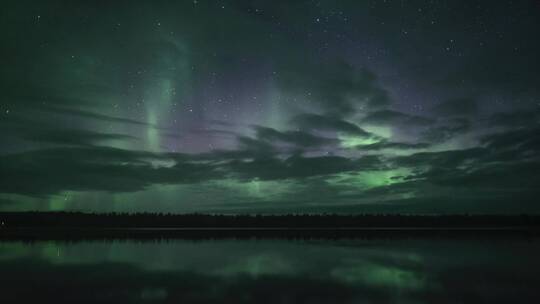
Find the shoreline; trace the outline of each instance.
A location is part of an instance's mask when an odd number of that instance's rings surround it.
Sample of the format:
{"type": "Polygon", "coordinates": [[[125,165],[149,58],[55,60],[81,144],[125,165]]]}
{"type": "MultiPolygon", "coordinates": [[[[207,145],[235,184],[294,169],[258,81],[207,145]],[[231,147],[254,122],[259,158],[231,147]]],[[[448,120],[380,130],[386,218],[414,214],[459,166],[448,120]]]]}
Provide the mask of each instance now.
{"type": "Polygon", "coordinates": [[[396,227],[318,228],[259,227],[241,228],[226,227],[164,228],[149,227],[141,228],[92,228],[83,227],[73,228],[60,228],[23,227],[19,228],[0,228],[0,241],[19,240],[25,241],[54,240],[112,240],[145,239],[149,240],[170,239],[190,239],[195,240],[202,239],[369,239],[378,238],[382,239],[427,238],[530,238],[536,239],[540,236],[540,228],[536,227],[396,227]]]}

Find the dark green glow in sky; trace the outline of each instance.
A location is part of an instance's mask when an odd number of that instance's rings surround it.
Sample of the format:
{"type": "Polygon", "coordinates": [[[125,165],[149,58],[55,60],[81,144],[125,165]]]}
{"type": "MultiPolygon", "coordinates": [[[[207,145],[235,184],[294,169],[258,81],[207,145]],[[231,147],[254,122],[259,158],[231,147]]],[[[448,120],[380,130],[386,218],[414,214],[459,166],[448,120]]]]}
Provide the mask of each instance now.
{"type": "Polygon", "coordinates": [[[47,210],[260,213],[304,212],[507,213],[537,213],[540,178],[540,60],[540,4],[536,1],[218,1],[5,1],[0,16],[2,47],[0,118],[0,210],[47,210]]]}

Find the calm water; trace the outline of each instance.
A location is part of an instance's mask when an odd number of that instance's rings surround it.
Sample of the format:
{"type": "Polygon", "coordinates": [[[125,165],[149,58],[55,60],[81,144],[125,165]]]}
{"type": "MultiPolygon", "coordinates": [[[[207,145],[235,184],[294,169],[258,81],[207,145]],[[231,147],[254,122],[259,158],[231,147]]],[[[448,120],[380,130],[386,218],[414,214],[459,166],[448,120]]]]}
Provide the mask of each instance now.
{"type": "Polygon", "coordinates": [[[7,303],[297,303],[540,303],[540,242],[528,239],[466,239],[413,239],[409,240],[326,240],[302,241],[274,240],[220,240],[198,241],[176,240],[156,242],[121,241],[63,242],[0,242],[0,303],[7,303]]]}

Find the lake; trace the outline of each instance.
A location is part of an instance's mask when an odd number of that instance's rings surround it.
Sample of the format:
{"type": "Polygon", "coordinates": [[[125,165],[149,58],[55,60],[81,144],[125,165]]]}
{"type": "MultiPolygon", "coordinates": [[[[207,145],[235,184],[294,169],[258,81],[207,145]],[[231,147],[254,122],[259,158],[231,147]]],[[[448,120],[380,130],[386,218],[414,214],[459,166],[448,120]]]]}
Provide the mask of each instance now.
{"type": "Polygon", "coordinates": [[[322,239],[306,240],[262,239],[173,240],[53,241],[24,242],[20,241],[0,241],[0,303],[339,303],[540,303],[540,242],[533,238],[472,238],[450,237],[445,238],[351,239],[334,240],[322,239]]]}

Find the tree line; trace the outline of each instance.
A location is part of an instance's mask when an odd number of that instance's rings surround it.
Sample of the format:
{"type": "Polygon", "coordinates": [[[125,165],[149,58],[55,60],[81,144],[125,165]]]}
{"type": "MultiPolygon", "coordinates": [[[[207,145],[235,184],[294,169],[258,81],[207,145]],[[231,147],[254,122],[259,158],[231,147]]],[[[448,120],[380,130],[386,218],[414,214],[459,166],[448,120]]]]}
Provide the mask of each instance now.
{"type": "Polygon", "coordinates": [[[540,216],[536,215],[410,215],[388,214],[362,214],[354,215],[332,214],[304,214],[258,215],[243,214],[235,215],[210,214],[132,213],[93,213],[71,212],[0,212],[0,229],[5,228],[30,227],[57,228],[83,227],[94,228],[358,228],[381,227],[465,227],[469,228],[482,227],[502,228],[507,227],[540,227],[540,216]]]}

